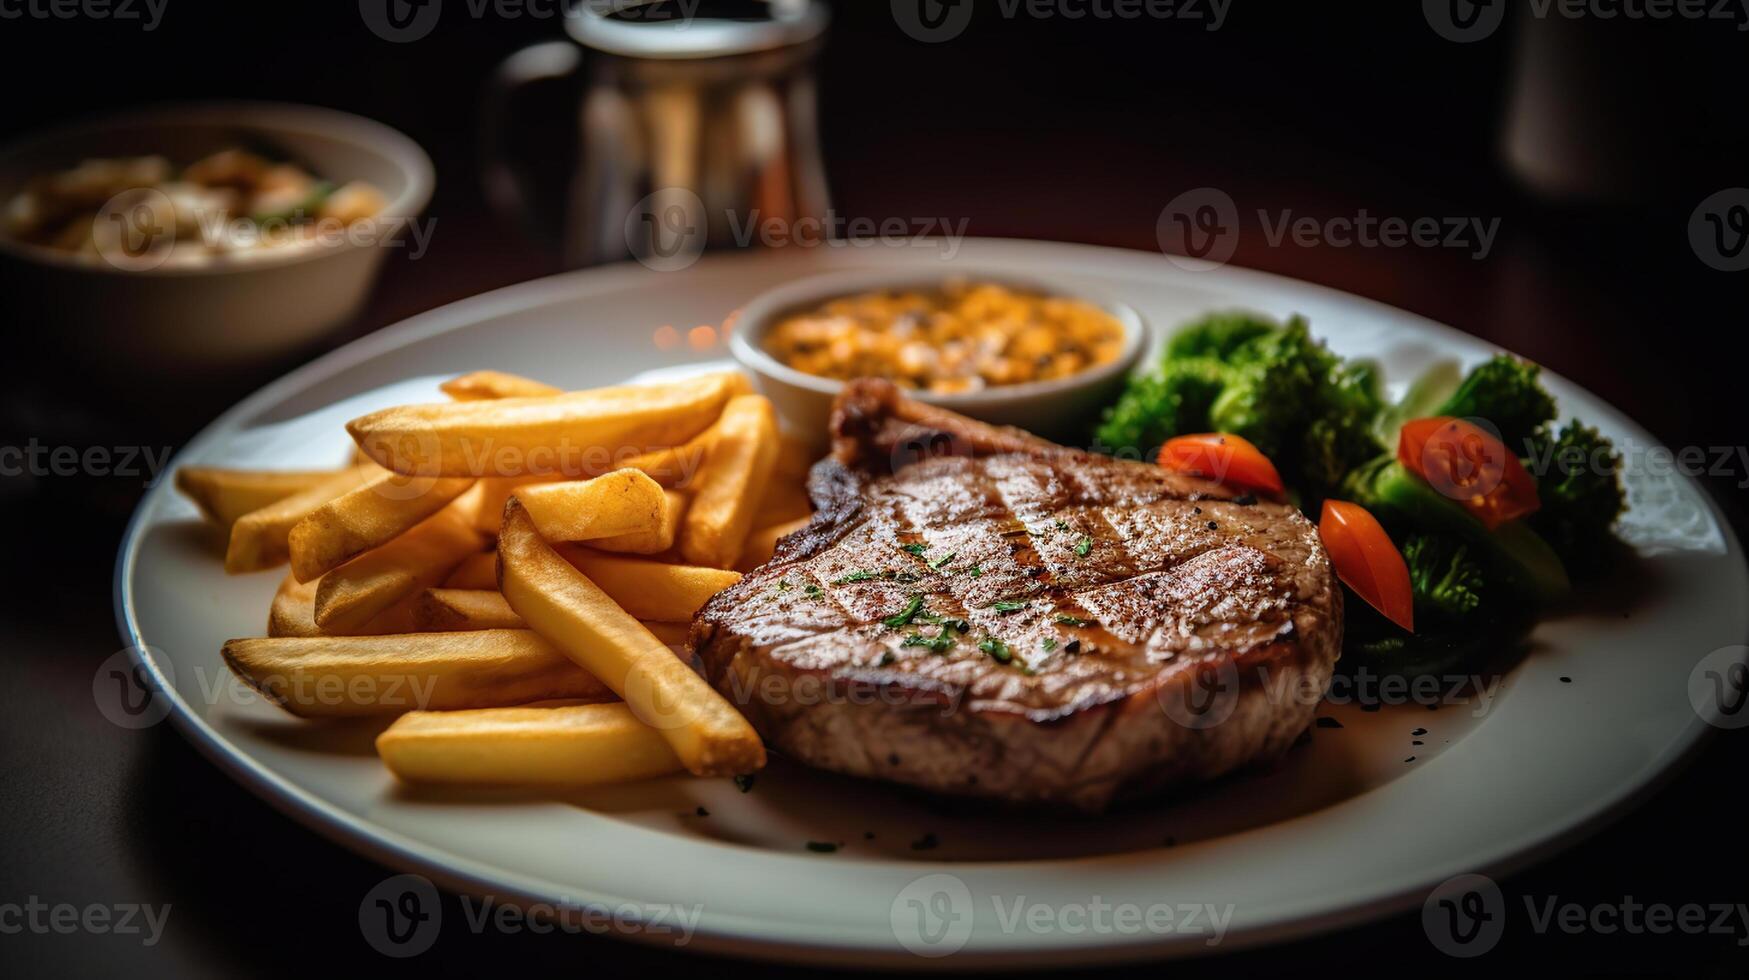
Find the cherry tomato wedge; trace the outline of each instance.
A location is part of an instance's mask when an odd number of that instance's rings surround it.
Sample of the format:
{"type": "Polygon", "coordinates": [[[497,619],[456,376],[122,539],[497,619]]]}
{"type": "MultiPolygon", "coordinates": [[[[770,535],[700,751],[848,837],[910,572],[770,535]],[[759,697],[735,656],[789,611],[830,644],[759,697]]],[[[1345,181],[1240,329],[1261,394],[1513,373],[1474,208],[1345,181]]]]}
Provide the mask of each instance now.
{"type": "Polygon", "coordinates": [[[1405,468],[1428,482],[1437,491],[1460,504],[1490,530],[1536,511],[1540,506],[1536,483],[1520,462],[1495,435],[1466,420],[1442,417],[1411,420],[1402,426],[1397,457],[1405,468]]]}
{"type": "Polygon", "coordinates": [[[1319,527],[1320,537],[1340,580],[1388,619],[1413,633],[1413,593],[1407,566],[1401,554],[1381,525],[1366,509],[1350,502],[1328,499],[1323,504],[1319,527]]]}
{"type": "Polygon", "coordinates": [[[1212,479],[1225,485],[1246,490],[1262,491],[1276,497],[1283,496],[1284,486],[1278,472],[1269,459],[1250,442],[1238,436],[1225,433],[1209,433],[1175,437],[1167,441],[1160,450],[1158,464],[1165,469],[1212,479]]]}

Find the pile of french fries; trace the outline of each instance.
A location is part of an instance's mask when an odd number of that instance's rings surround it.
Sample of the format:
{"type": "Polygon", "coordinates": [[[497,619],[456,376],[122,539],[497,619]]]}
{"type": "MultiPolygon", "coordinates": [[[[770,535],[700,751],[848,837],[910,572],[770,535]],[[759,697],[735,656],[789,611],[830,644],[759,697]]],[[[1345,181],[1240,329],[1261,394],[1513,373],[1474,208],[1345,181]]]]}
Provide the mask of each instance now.
{"type": "Polygon", "coordinates": [[[229,640],[222,657],[239,679],[292,714],[307,718],[393,716],[375,744],[397,777],[419,783],[590,785],[686,772],[705,777],[745,774],[764,765],[763,744],[746,720],[695,671],[684,648],[689,621],[704,602],[770,556],[778,539],[808,521],[804,452],[780,435],[773,407],[735,372],[677,382],[568,392],[515,375],[480,370],[440,385],[449,402],[388,408],[347,424],[358,449],[352,464],[338,471],[259,472],[183,466],[176,483],[212,523],[228,530],[226,572],[239,575],[290,564],[269,609],[267,637],[229,640]]]}

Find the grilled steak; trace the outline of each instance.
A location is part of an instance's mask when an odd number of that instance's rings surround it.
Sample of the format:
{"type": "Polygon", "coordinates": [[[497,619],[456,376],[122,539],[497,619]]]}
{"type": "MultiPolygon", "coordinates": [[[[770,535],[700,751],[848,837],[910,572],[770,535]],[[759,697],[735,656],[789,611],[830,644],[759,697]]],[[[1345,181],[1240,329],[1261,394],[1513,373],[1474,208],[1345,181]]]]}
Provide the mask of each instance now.
{"type": "Polygon", "coordinates": [[[691,640],[714,686],[744,711],[772,747],[813,766],[955,794],[1099,810],[1115,798],[1216,776],[1284,751],[1307,726],[1339,653],[1342,599],[1313,525],[1291,506],[1253,502],[1205,481],[1063,447],[910,401],[885,381],[849,384],[834,410],[832,455],[814,466],[808,488],[819,511],[808,526],[782,540],[770,561],[709,602],[694,621],[691,640]]]}

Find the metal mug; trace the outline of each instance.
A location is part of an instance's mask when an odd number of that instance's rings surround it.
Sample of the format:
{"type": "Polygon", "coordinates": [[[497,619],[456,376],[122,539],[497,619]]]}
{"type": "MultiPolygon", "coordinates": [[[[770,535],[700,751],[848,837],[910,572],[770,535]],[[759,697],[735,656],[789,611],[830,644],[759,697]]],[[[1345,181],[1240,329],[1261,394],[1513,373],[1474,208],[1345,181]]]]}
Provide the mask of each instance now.
{"type": "Polygon", "coordinates": [[[584,266],[635,258],[655,268],[682,268],[707,249],[756,245],[754,229],[776,222],[827,218],[830,206],[819,144],[812,59],[829,17],[821,0],[776,0],[741,4],[759,16],[703,16],[705,0],[584,0],[566,12],[567,39],[523,48],[502,63],[488,90],[483,129],[486,191],[494,206],[558,247],[567,266],[584,266]],[[549,103],[535,115],[528,112],[543,90],[549,103]]]}

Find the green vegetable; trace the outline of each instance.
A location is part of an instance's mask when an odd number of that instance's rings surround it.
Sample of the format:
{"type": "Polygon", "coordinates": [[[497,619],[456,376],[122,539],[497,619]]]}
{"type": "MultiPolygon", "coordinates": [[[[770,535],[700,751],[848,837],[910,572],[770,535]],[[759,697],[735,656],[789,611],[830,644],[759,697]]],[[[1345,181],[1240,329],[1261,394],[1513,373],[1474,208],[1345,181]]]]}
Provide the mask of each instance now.
{"type": "Polygon", "coordinates": [[[1424,628],[1432,623],[1461,621],[1483,603],[1485,574],[1481,563],[1470,558],[1468,546],[1455,543],[1450,539],[1427,534],[1413,534],[1403,542],[1400,549],[1409,571],[1415,601],[1417,625],[1424,628]]]}
{"type": "Polygon", "coordinates": [[[906,635],[902,642],[902,647],[921,647],[926,648],[936,653],[944,653],[956,644],[956,638],[944,627],[933,637],[925,636],[920,633],[911,633],[906,635]]]}
{"type": "Polygon", "coordinates": [[[1537,479],[1541,508],[1529,517],[1530,523],[1559,553],[1569,568],[1587,570],[1603,567],[1602,559],[1614,539],[1611,529],[1625,507],[1625,492],[1621,479],[1621,457],[1598,431],[1573,420],[1557,432],[1545,425],[1529,440],[1527,467],[1537,479]]]}
{"type": "Polygon", "coordinates": [[[1540,367],[1502,353],[1473,369],[1449,398],[1428,415],[1487,420],[1496,429],[1505,445],[1515,453],[1522,453],[1532,435],[1557,414],[1554,400],[1539,384],[1540,367]]]}
{"type": "Polygon", "coordinates": [[[922,543],[910,543],[901,546],[903,550],[911,554],[919,556],[923,555],[926,550],[926,545],[922,543]]]}
{"type": "Polygon", "coordinates": [[[1559,557],[1524,521],[1511,521],[1491,531],[1469,512],[1388,457],[1384,457],[1350,475],[1347,486],[1347,498],[1365,507],[1388,528],[1421,530],[1469,545],[1502,578],[1502,585],[1511,592],[1540,604],[1561,600],[1570,592],[1570,581],[1559,557]]]}
{"type": "Polygon", "coordinates": [[[897,629],[908,625],[921,609],[925,598],[921,595],[914,595],[900,612],[888,617],[883,620],[883,624],[888,628],[897,629]]]}
{"type": "Polygon", "coordinates": [[[1400,429],[1404,423],[1413,419],[1437,416],[1441,407],[1456,393],[1464,378],[1458,361],[1447,359],[1437,362],[1424,371],[1410,386],[1403,397],[1397,404],[1387,407],[1374,421],[1373,436],[1387,450],[1394,451],[1398,443],[1400,429]]]}
{"type": "Polygon", "coordinates": [[[1090,553],[1092,546],[1092,539],[1088,536],[1082,536],[1073,547],[1074,554],[1079,557],[1085,557],[1090,553]]]}
{"type": "Polygon", "coordinates": [[[1005,614],[1022,610],[1026,608],[1027,604],[1025,601],[1000,600],[994,603],[991,608],[996,612],[1005,614]]]}
{"type": "Polygon", "coordinates": [[[1377,366],[1367,361],[1344,362],[1311,337],[1305,319],[1296,316],[1283,325],[1246,314],[1223,313],[1207,317],[1175,335],[1156,370],[1133,380],[1119,402],[1108,411],[1096,436],[1102,446],[1117,450],[1133,449],[1149,457],[1172,436],[1202,432],[1230,432],[1245,438],[1271,459],[1286,480],[1312,503],[1332,492],[1351,468],[1385,451],[1371,427],[1384,406],[1377,366]]]}
{"type": "Polygon", "coordinates": [[[1012,662],[1012,654],[1005,641],[992,637],[988,637],[979,643],[979,650],[985,653],[999,663],[1006,664],[1012,662]]]}
{"type": "Polygon", "coordinates": [[[318,180],[310,183],[306,193],[294,196],[289,194],[275,196],[284,199],[271,201],[269,206],[248,216],[256,225],[271,222],[282,222],[313,217],[314,213],[336,188],[331,181],[318,180]]]}

